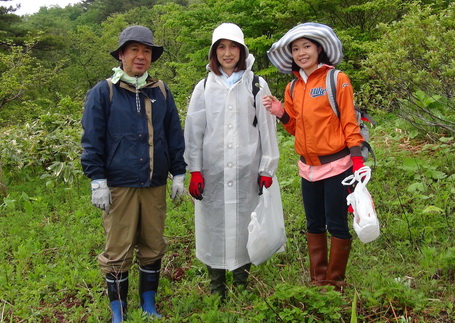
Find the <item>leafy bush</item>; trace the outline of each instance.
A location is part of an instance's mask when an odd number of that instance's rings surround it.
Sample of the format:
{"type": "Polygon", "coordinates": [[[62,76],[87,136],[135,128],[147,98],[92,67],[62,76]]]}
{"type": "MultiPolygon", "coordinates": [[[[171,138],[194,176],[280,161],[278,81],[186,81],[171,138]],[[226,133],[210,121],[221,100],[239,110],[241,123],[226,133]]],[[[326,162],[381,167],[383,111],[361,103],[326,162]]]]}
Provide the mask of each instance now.
{"type": "Polygon", "coordinates": [[[37,107],[35,104],[37,100],[36,95],[39,92],[40,100],[44,99],[43,87],[57,77],[54,71],[43,67],[42,63],[32,56],[33,49],[39,38],[37,37],[26,42],[25,47],[14,45],[8,41],[9,49],[8,53],[0,52],[0,125],[13,124],[17,124],[36,114],[37,107]],[[30,101],[34,105],[29,109],[23,109],[30,101]]]}
{"type": "Polygon", "coordinates": [[[274,322],[272,321],[289,322],[293,322],[316,321],[325,322],[341,321],[342,316],[341,314],[343,306],[345,303],[339,293],[332,291],[328,291],[322,294],[317,288],[312,289],[307,287],[284,284],[279,284],[275,290],[274,294],[270,296],[267,300],[257,307],[258,314],[256,317],[257,321],[274,322]]]}
{"type": "Polygon", "coordinates": [[[65,182],[72,182],[76,180],[78,176],[82,174],[79,160],[81,152],[80,140],[81,136],[80,113],[74,113],[76,109],[80,110],[80,104],[64,97],[56,108],[64,113],[47,113],[40,116],[36,120],[21,125],[11,126],[4,129],[3,134],[0,138],[1,166],[4,172],[8,172],[13,174],[24,168],[29,168],[47,173],[50,177],[61,179],[65,182]]]}
{"type": "Polygon", "coordinates": [[[362,90],[363,101],[374,102],[378,106],[389,111],[394,110],[403,118],[424,134],[428,133],[434,138],[443,133],[451,135],[455,134],[455,103],[454,99],[455,81],[455,52],[454,48],[455,38],[455,4],[453,3],[445,9],[434,12],[431,6],[421,7],[415,3],[410,13],[404,16],[402,20],[394,22],[388,25],[379,25],[384,37],[372,46],[371,53],[365,63],[367,73],[372,79],[362,90]]]}

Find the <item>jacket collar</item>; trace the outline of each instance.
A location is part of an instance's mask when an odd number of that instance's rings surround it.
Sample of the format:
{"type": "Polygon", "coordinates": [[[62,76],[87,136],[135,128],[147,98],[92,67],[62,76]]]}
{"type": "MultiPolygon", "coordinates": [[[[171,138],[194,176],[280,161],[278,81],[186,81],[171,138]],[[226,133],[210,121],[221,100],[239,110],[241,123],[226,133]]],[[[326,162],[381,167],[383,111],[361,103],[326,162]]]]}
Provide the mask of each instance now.
{"type": "MultiPolygon", "coordinates": [[[[134,85],[123,81],[124,80],[120,80],[118,83],[120,87],[134,93],[136,93],[136,90],[134,85]]],[[[151,75],[149,75],[146,80],[146,85],[141,88],[142,89],[147,88],[154,87],[158,81],[158,79],[150,76],[151,75]]]]}
{"type": "MultiPolygon", "coordinates": [[[[326,72],[329,69],[331,69],[335,67],[325,64],[319,64],[319,67],[311,74],[309,75],[315,75],[315,76],[326,72]]],[[[292,71],[292,72],[296,78],[301,80],[307,83],[308,77],[301,69],[298,71],[292,71]],[[302,75],[303,73],[303,77],[302,75]]]]}

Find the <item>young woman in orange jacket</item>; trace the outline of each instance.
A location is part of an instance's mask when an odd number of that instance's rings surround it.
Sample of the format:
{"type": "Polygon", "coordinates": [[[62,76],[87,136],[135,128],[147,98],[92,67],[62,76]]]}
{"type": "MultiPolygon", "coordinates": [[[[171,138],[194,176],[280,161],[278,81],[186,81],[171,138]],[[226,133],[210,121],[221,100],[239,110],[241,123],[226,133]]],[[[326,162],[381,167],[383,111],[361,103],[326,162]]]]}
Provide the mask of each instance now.
{"type": "Polygon", "coordinates": [[[311,283],[318,286],[333,285],[336,290],[342,290],[352,239],[348,225],[348,213],[346,199],[348,192],[347,187],[342,185],[342,180],[364,166],[360,148],[363,141],[354,110],[353,90],[348,76],[342,73],[338,73],[336,97],[339,108],[340,116],[335,115],[328,99],[326,85],[326,78],[328,71],[341,61],[343,56],[340,41],[330,27],[316,23],[303,23],[289,30],[280,40],[273,44],[268,53],[269,59],[283,73],[293,74],[297,79],[292,87],[290,82],[286,87],[284,105],[274,96],[263,96],[263,104],[269,112],[279,118],[286,131],[295,137],[295,149],[299,156],[299,174],[302,178],[302,194],[307,223],[307,238],[309,254],[311,283]],[[331,236],[330,255],[328,255],[327,230],[331,236]]]}

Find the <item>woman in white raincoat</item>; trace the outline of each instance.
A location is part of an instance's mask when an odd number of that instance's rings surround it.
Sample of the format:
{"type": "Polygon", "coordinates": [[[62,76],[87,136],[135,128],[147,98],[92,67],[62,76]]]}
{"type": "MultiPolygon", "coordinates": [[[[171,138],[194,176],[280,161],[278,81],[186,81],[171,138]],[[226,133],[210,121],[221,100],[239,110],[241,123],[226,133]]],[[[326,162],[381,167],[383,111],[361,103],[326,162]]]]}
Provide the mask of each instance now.
{"type": "Polygon", "coordinates": [[[279,153],[276,136],[276,118],[268,113],[260,99],[265,95],[269,95],[270,91],[265,80],[259,77],[259,90],[255,106],[252,90],[254,73],[250,70],[255,61],[244,42],[244,34],[237,25],[230,23],[223,23],[214,30],[212,37],[212,44],[209,53],[208,76],[196,85],[191,98],[185,124],[185,157],[191,176],[189,191],[195,199],[196,255],[207,266],[210,278],[211,293],[224,297],[226,292],[226,270],[233,271],[235,286],[245,287],[251,263],[247,252],[248,228],[251,213],[256,207],[263,186],[279,185],[274,177],[278,165],[279,153]]]}

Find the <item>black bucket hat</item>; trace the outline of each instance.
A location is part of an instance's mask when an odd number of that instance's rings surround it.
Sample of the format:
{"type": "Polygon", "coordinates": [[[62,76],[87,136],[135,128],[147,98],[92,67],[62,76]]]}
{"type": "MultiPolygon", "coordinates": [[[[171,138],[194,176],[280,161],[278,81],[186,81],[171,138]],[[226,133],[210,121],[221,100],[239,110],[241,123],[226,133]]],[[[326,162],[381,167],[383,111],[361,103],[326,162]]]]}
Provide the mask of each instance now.
{"type": "Polygon", "coordinates": [[[141,43],[148,46],[152,47],[152,57],[151,61],[153,62],[157,60],[161,56],[163,52],[163,47],[154,44],[154,37],[152,32],[149,28],[141,26],[136,25],[127,27],[123,30],[119,37],[118,48],[110,53],[114,58],[120,61],[119,56],[119,51],[129,42],[133,41],[141,43]]]}

